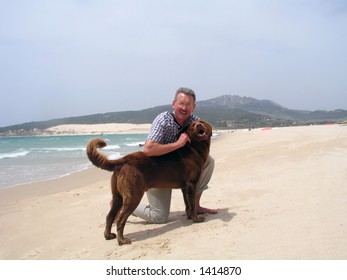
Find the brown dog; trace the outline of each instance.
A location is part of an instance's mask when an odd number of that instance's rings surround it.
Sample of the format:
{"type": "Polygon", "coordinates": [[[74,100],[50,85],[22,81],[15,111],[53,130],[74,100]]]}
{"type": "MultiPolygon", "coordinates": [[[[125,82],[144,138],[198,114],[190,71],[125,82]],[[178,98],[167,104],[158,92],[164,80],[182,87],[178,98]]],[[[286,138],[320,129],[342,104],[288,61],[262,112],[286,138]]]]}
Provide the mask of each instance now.
{"type": "Polygon", "coordinates": [[[209,154],[210,143],[212,134],[212,128],[208,123],[202,120],[193,121],[186,129],[186,132],[192,141],[183,147],[166,155],[149,157],[142,152],[137,152],[129,154],[121,159],[110,160],[96,149],[106,147],[106,142],[98,138],[92,139],[88,144],[86,149],[89,160],[96,166],[102,169],[114,172],[111,179],[111,184],[113,200],[112,206],[106,218],[106,226],[104,235],[107,240],[113,239],[118,236],[118,245],[129,244],[132,242],[123,236],[124,228],[127,220],[139,204],[144,194],[144,192],[151,188],[171,188],[182,189],[186,210],[187,218],[191,219],[195,222],[204,222],[204,217],[196,215],[195,203],[196,185],[200,176],[203,166],[209,154]],[[111,233],[111,228],[114,221],[116,222],[117,234],[111,233]]]}

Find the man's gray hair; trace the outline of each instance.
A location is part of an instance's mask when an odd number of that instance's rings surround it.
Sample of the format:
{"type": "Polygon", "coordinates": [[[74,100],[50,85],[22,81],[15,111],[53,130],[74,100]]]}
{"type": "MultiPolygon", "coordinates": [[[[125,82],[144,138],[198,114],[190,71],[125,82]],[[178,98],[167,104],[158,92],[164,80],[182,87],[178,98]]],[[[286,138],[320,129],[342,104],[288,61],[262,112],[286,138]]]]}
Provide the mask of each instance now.
{"type": "Polygon", "coordinates": [[[195,104],[196,98],[195,92],[191,89],[186,87],[179,87],[181,88],[177,89],[175,96],[175,101],[177,98],[177,97],[180,93],[184,93],[186,95],[193,97],[194,102],[195,104]]]}

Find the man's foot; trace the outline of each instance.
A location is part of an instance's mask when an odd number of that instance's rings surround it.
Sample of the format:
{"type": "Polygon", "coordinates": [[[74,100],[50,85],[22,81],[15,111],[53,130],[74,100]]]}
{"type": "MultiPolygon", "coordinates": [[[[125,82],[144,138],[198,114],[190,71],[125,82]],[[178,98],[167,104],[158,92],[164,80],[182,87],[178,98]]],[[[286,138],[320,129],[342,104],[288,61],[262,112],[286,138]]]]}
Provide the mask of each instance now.
{"type": "Polygon", "coordinates": [[[217,214],[218,212],[218,210],[214,209],[205,208],[200,206],[196,208],[196,211],[198,215],[201,214],[217,214]]]}

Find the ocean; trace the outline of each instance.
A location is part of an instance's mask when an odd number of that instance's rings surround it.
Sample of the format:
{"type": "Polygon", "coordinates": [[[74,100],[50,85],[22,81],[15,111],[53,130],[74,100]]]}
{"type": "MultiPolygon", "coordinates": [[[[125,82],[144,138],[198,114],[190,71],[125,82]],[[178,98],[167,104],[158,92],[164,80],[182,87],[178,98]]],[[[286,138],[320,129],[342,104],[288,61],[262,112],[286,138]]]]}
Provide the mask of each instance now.
{"type": "Polygon", "coordinates": [[[114,134],[112,135],[46,136],[24,137],[0,137],[0,188],[4,188],[31,182],[36,182],[56,178],[86,169],[92,166],[86,155],[86,146],[89,140],[95,137],[100,137],[107,141],[107,147],[103,148],[103,152],[111,158],[119,158],[129,153],[142,150],[140,145],[146,141],[147,134],[114,134]]]}

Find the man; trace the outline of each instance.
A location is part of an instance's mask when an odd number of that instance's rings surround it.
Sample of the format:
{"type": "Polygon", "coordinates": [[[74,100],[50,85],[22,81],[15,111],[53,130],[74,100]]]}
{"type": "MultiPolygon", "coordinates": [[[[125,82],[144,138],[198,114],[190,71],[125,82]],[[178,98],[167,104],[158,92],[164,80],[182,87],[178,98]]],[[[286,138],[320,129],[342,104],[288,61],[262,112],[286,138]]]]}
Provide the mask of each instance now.
{"type": "MultiPolygon", "coordinates": [[[[172,103],[173,113],[163,112],[156,117],[152,124],[150,132],[145,143],[143,152],[148,156],[159,156],[171,152],[184,146],[190,140],[187,134],[183,133],[177,138],[179,130],[194,121],[200,118],[192,114],[196,106],[195,102],[196,98],[194,91],[188,88],[180,88],[176,91],[175,98],[172,103]]],[[[134,215],[147,221],[153,223],[163,223],[167,222],[170,210],[171,198],[172,189],[148,189],[147,194],[149,205],[140,204],[134,212],[134,215]]],[[[205,164],[201,175],[197,185],[196,204],[196,208],[197,214],[209,213],[210,214],[216,214],[218,210],[205,208],[200,205],[200,199],[203,191],[207,189],[207,185],[212,175],[214,167],[214,160],[210,155],[205,164]]]]}

